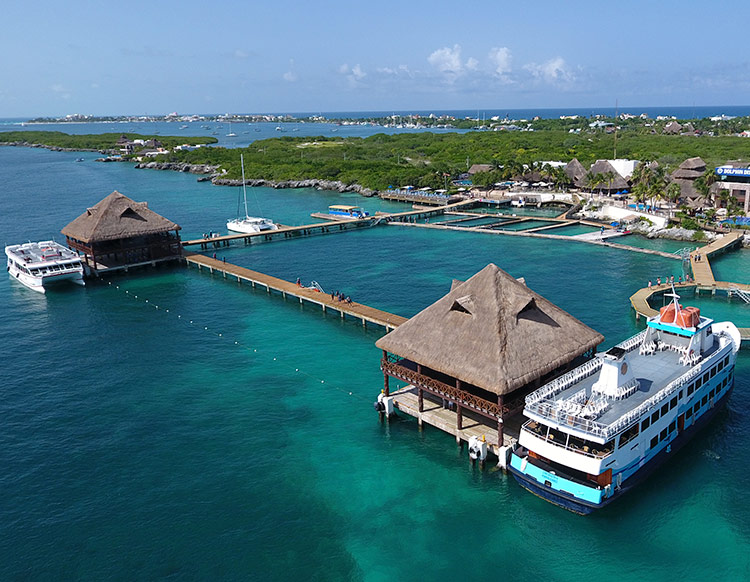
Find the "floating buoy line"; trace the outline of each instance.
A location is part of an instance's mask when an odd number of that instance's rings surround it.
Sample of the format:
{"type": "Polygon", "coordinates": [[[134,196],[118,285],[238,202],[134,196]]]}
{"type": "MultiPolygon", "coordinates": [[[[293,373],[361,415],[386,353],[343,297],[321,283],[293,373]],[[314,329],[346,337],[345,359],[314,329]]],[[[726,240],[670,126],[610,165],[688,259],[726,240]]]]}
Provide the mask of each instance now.
{"type": "MultiPolygon", "coordinates": [[[[107,283],[112,288],[121,292],[127,297],[142,304],[145,307],[151,307],[198,329],[202,327],[204,332],[230,342],[235,346],[248,352],[253,354],[264,355],[262,351],[259,353],[258,349],[245,344],[240,341],[227,338],[224,333],[211,329],[207,326],[201,324],[196,320],[185,317],[179,314],[175,314],[173,310],[149,301],[149,300],[137,294],[121,288],[120,285],[114,284],[111,281],[107,283]]],[[[289,361],[279,356],[268,356],[270,360],[286,368],[304,376],[317,383],[336,390],[348,396],[357,398],[364,401],[369,401],[370,399],[352,392],[334,383],[329,382],[305,371],[294,365],[289,361]]]]}

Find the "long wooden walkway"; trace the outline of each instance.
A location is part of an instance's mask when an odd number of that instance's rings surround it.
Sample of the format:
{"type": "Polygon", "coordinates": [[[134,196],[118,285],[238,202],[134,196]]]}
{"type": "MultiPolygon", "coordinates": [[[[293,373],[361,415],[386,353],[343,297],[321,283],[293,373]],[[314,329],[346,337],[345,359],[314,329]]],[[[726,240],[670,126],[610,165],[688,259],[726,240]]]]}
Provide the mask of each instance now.
{"type": "Polygon", "coordinates": [[[699,249],[697,249],[690,254],[691,266],[695,281],[701,286],[707,287],[717,285],[711,268],[709,259],[713,256],[742,244],[743,233],[736,232],[732,232],[699,249]]]}
{"type": "Polygon", "coordinates": [[[297,298],[301,304],[305,302],[320,306],[324,312],[330,310],[337,311],[342,319],[348,316],[361,320],[363,327],[369,323],[381,326],[390,331],[405,322],[406,318],[367,306],[356,302],[348,303],[334,299],[328,294],[300,286],[294,283],[235,265],[197,253],[186,253],[185,258],[188,265],[194,265],[201,269],[206,269],[213,273],[221,273],[223,277],[235,279],[239,283],[250,283],[253,288],[260,286],[270,293],[274,291],[280,293],[284,298],[289,297],[297,298]]]}
{"type": "Polygon", "coordinates": [[[426,218],[468,205],[476,204],[474,200],[464,200],[459,202],[434,208],[424,208],[395,213],[384,213],[359,219],[345,219],[295,226],[282,226],[276,230],[268,230],[255,233],[242,233],[187,240],[182,242],[183,247],[198,246],[205,250],[229,246],[233,242],[243,242],[247,245],[255,242],[280,240],[318,234],[334,233],[371,227],[379,224],[384,221],[401,221],[405,219],[418,220],[426,218]]]}

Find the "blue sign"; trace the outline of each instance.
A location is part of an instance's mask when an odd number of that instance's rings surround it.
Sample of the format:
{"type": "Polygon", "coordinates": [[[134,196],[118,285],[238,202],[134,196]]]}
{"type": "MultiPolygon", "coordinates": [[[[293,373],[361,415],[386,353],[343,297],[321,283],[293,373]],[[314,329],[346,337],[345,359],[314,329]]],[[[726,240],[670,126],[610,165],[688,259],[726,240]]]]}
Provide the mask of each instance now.
{"type": "Polygon", "coordinates": [[[723,167],[719,167],[715,169],[715,174],[722,176],[731,176],[750,177],[750,168],[743,168],[723,167]]]}

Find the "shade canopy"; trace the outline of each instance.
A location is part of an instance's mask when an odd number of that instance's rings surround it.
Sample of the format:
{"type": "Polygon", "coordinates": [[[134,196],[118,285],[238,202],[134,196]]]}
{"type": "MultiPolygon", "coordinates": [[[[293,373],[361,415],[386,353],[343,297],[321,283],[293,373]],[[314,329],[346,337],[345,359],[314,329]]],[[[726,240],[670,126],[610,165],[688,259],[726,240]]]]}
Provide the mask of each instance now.
{"type": "Polygon", "coordinates": [[[490,264],[465,282],[454,280],[449,293],[376,342],[377,347],[496,394],[506,394],[535,380],[590,350],[602,342],[604,337],[494,265],[490,264]]]}

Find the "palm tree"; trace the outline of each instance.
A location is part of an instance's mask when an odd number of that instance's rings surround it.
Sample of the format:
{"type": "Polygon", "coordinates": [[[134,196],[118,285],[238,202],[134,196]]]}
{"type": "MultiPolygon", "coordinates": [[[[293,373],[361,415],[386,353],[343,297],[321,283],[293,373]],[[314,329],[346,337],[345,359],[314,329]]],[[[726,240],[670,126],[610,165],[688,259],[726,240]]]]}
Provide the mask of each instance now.
{"type": "Polygon", "coordinates": [[[712,190],[712,184],[716,181],[716,177],[714,173],[707,170],[704,174],[695,179],[693,183],[695,190],[700,194],[704,204],[713,206],[714,202],[712,190]]]}
{"type": "Polygon", "coordinates": [[[678,201],[681,195],[681,189],[679,185],[675,182],[671,182],[667,187],[664,193],[664,197],[666,201],[670,203],[669,215],[669,219],[672,220],[672,213],[673,207],[678,201]]]}

